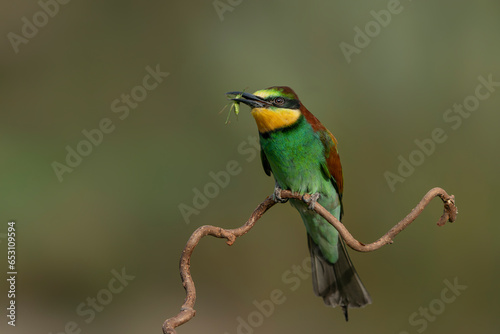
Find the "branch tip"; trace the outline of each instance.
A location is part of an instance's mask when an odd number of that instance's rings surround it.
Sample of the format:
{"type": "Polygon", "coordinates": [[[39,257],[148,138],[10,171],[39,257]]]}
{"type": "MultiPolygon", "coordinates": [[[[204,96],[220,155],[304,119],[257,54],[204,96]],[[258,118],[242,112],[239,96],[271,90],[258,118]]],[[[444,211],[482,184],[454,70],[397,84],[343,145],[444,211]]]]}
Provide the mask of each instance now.
{"type": "Polygon", "coordinates": [[[231,236],[227,236],[227,242],[226,240],[227,245],[231,246],[232,245],[233,245],[236,239],[237,238],[233,235],[229,235],[231,236]]]}

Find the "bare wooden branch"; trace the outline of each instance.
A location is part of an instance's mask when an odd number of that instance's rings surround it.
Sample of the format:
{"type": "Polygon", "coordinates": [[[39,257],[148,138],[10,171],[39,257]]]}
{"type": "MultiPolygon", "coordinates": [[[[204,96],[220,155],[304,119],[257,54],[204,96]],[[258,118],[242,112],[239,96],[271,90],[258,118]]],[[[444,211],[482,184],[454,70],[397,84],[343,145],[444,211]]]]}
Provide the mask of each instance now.
{"type": "MultiPolygon", "coordinates": [[[[393,238],[403,230],[415,220],[434,197],[438,196],[444,201],[444,212],[437,224],[440,226],[444,225],[447,221],[454,222],[456,218],[457,212],[454,202],[454,195],[449,196],[442,188],[433,188],[427,193],[413,210],[402,220],[392,228],[384,235],[376,241],[366,245],[356,240],[342,223],[332,215],[323,207],[316,204],[315,211],[324,218],[337,229],[348,246],[357,251],[362,252],[368,252],[376,250],[385,245],[393,242],[393,238]]],[[[302,199],[308,202],[310,195],[301,196],[297,194],[294,194],[289,191],[282,191],[282,197],[287,198],[302,199]]]]}
{"type": "MultiPolygon", "coordinates": [[[[248,232],[263,215],[263,214],[277,203],[269,196],[257,207],[244,225],[235,229],[224,229],[220,227],[208,225],[202,226],[195,230],[189,239],[182,253],[180,261],[180,273],[183,285],[186,291],[186,297],[179,313],[175,316],[166,320],[162,326],[164,334],[176,334],[175,328],[183,324],[192,319],[195,315],[194,305],[196,300],[196,292],[194,282],[191,276],[190,269],[190,261],[192,253],[199,242],[204,236],[209,235],[219,238],[223,238],[227,239],[227,244],[232,245],[237,238],[248,232]]],[[[455,199],[453,195],[449,195],[441,188],[433,188],[428,192],[411,212],[384,235],[376,241],[366,245],[355,239],[343,224],[318,203],[315,204],[314,210],[324,218],[338,230],[348,246],[357,251],[364,252],[368,252],[376,250],[387,244],[392,243],[395,236],[403,230],[415,220],[434,197],[439,196],[444,203],[444,211],[437,224],[438,226],[442,226],[447,222],[454,222],[458,213],[455,203],[455,199]]],[[[301,200],[308,204],[311,196],[307,194],[303,196],[284,189],[281,193],[282,198],[301,200]]]]}

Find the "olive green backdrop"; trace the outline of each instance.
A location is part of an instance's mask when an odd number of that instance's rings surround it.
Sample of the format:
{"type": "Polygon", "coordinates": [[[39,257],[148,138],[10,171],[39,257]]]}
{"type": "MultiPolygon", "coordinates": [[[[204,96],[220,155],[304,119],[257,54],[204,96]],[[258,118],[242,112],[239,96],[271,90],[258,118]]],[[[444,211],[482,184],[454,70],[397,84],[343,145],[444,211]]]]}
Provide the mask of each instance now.
{"type": "Polygon", "coordinates": [[[178,312],[185,296],[178,274],[178,259],[189,236],[198,227],[208,223],[230,228],[243,224],[257,205],[273,191],[274,181],[264,174],[254,145],[257,129],[247,107],[226,126],[225,92],[246,89],[251,92],[273,85],[289,85],[307,106],[337,138],[344,171],[345,223],[356,238],[366,243],[374,241],[405,216],[429,189],[439,185],[457,197],[458,222],[440,228],[435,224],[443,209],[439,200],[433,201],[421,216],[390,245],[372,253],[349,253],[373,298],[373,305],[350,312],[350,321],[346,324],[340,310],[327,308],[312,292],[305,230],[297,212],[287,204],[273,207],[252,230],[229,248],[222,239],[204,238],[192,257],[192,269],[198,293],[196,318],[177,329],[179,333],[498,333],[499,225],[498,221],[500,89],[500,6],[497,1],[458,2],[454,1],[297,1],[72,1],[67,3],[44,0],[0,4],[0,255],[1,333],[161,333],[162,321],[178,312]],[[7,325],[7,221],[17,221],[16,328],[7,325]],[[399,178],[390,186],[386,178],[388,173],[399,178]],[[452,110],[465,103],[461,113],[452,110]]]}

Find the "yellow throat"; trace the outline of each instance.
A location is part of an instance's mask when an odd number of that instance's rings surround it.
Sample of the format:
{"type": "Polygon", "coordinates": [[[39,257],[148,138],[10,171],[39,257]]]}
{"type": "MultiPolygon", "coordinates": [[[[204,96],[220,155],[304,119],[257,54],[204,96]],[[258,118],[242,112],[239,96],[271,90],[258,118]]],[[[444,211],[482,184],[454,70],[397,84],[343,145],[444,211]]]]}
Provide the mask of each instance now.
{"type": "Polygon", "coordinates": [[[293,124],[297,121],[301,114],[300,110],[296,109],[278,109],[272,110],[264,108],[254,108],[251,112],[257,124],[258,129],[260,133],[264,133],[289,126],[293,124]]]}

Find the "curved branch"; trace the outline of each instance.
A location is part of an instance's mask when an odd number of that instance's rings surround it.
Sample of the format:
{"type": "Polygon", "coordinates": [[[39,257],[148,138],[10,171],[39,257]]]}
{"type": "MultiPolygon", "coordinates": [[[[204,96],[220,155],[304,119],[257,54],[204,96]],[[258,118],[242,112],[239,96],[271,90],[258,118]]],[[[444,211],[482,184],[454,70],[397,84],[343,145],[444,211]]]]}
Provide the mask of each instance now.
{"type": "MultiPolygon", "coordinates": [[[[368,252],[376,250],[387,244],[391,244],[395,236],[403,230],[415,220],[434,197],[439,196],[444,203],[444,211],[437,224],[438,226],[442,226],[448,221],[451,223],[455,221],[458,212],[455,203],[455,199],[453,195],[449,195],[441,188],[436,187],[430,190],[410,213],[392,228],[384,235],[376,241],[366,245],[355,239],[352,235],[342,223],[322,206],[316,203],[314,210],[324,218],[337,229],[348,246],[357,251],[362,252],[368,252]]],[[[281,194],[282,198],[290,198],[302,200],[308,202],[311,196],[309,194],[302,196],[287,190],[283,190],[281,194]]]]}
{"type": "Polygon", "coordinates": [[[241,227],[234,229],[222,229],[224,228],[208,225],[201,226],[193,232],[182,252],[179,266],[181,278],[186,292],[186,297],[179,313],[174,317],[167,319],[163,325],[163,331],[165,334],[170,333],[176,333],[175,328],[187,322],[195,316],[194,306],[196,299],[196,292],[194,282],[191,276],[190,269],[190,261],[192,253],[202,237],[209,235],[219,238],[227,238],[227,245],[232,245],[237,237],[241,236],[249,231],[265,212],[277,203],[269,196],[256,208],[246,223],[241,227]]]}
{"type": "MultiPolygon", "coordinates": [[[[266,211],[276,204],[270,195],[257,207],[244,225],[235,229],[224,229],[220,227],[208,225],[202,226],[195,230],[189,239],[182,253],[179,266],[181,278],[186,292],[186,297],[179,313],[175,316],[166,320],[162,326],[164,334],[176,334],[175,328],[191,320],[195,315],[194,305],[196,300],[196,292],[194,282],[191,276],[190,269],[190,261],[192,253],[199,242],[204,236],[209,235],[219,238],[227,238],[227,245],[232,245],[237,238],[248,232],[263,215],[266,211]]],[[[434,197],[439,196],[444,203],[444,211],[437,224],[439,226],[444,225],[447,221],[454,222],[458,213],[455,203],[455,199],[453,195],[449,195],[441,188],[434,188],[429,191],[409,214],[378,240],[370,244],[366,245],[360,242],[353,237],[344,225],[322,206],[318,202],[313,209],[337,229],[348,246],[357,251],[364,252],[368,252],[376,250],[385,245],[393,242],[393,238],[403,230],[417,218],[427,205],[434,197]]],[[[281,190],[281,198],[301,200],[308,204],[311,196],[307,194],[303,196],[288,190],[281,190]]]]}

